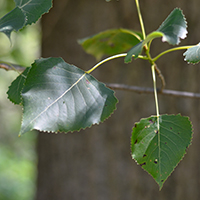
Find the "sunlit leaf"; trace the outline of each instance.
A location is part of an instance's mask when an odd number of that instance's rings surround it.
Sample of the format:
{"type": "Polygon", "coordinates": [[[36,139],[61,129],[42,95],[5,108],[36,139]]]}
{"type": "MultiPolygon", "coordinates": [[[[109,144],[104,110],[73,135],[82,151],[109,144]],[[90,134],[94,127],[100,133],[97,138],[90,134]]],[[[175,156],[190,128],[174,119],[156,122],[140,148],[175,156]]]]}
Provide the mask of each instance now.
{"type": "Polygon", "coordinates": [[[24,105],[23,119],[20,134],[26,133],[28,131],[34,129],[51,132],[61,132],[78,131],[94,124],[98,124],[110,116],[116,108],[117,100],[114,95],[114,91],[108,88],[102,83],[97,81],[94,77],[80,69],[63,61],[62,58],[43,58],[35,61],[27,76],[24,87],[22,91],[23,107],[24,105]]]}
{"type": "Polygon", "coordinates": [[[195,64],[199,62],[200,60],[200,43],[195,46],[188,49],[187,50],[183,55],[185,56],[185,59],[183,59],[189,63],[191,63],[195,64]]]}
{"type": "Polygon", "coordinates": [[[157,119],[156,115],[151,117],[142,119],[139,123],[136,123],[133,129],[131,141],[132,149],[132,156],[140,166],[150,174],[153,175],[152,176],[158,184],[160,189],[161,189],[164,183],[169,176],[173,171],[180,161],[184,156],[188,147],[191,143],[192,135],[192,127],[191,123],[188,118],[180,115],[160,115],[159,122],[160,130],[158,131],[157,119]]]}
{"type": "Polygon", "coordinates": [[[80,40],[79,39],[79,44],[81,44],[83,48],[87,53],[92,55],[96,57],[97,60],[101,59],[103,55],[111,56],[116,54],[123,53],[127,51],[133,46],[137,44],[141,41],[141,33],[121,28],[122,29],[113,29],[102,32],[99,33],[93,36],[80,40]]]}
{"type": "Polygon", "coordinates": [[[7,93],[8,95],[8,99],[15,104],[20,104],[22,103],[21,92],[24,85],[25,80],[29,70],[30,70],[30,68],[26,68],[26,70],[15,79],[9,87],[9,89],[7,93]]]}
{"type": "Polygon", "coordinates": [[[182,39],[186,38],[187,32],[187,23],[185,18],[183,14],[181,9],[177,8],[175,8],[161,25],[157,30],[165,34],[164,35],[162,38],[163,43],[164,42],[168,42],[168,43],[173,45],[181,43],[180,42],[180,38],[182,39]]]}

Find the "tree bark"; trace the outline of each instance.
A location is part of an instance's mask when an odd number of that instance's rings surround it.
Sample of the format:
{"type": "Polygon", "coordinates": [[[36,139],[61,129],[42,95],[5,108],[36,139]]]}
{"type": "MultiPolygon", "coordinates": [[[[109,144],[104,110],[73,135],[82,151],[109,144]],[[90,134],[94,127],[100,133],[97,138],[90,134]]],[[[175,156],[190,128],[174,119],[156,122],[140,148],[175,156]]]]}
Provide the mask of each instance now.
{"type": "MultiPolygon", "coordinates": [[[[139,94],[122,91],[116,91],[116,95],[119,100],[118,108],[112,116],[103,123],[79,132],[64,134],[51,134],[39,133],[37,146],[38,154],[38,171],[36,200],[62,200],[66,199],[75,200],[79,199],[84,200],[137,200],[141,199],[146,200],[184,200],[189,199],[196,200],[200,199],[200,161],[198,153],[200,149],[199,145],[199,112],[200,108],[198,99],[189,99],[160,96],[159,100],[161,113],[188,115],[193,122],[194,134],[193,143],[184,159],[164,184],[163,190],[159,192],[158,187],[153,178],[132,160],[130,154],[130,139],[132,127],[141,118],[155,114],[154,96],[149,94],[139,94]]],[[[42,20],[42,57],[63,57],[65,61],[86,70],[92,67],[96,62],[92,56],[86,54],[78,44],[77,40],[111,28],[128,28],[138,30],[140,29],[135,5],[133,0],[117,1],[113,0],[108,3],[104,0],[57,0],[49,14],[45,15],[42,20]]],[[[189,24],[189,36],[182,44],[197,44],[200,39],[199,34],[200,26],[198,22],[200,1],[194,0],[161,1],[157,0],[145,0],[140,2],[147,33],[157,29],[162,22],[175,7],[179,7],[183,9],[189,24]]],[[[129,64],[123,64],[123,57],[103,65],[92,74],[100,81],[152,87],[151,69],[148,62],[137,60],[129,64]]],[[[200,72],[199,65],[193,66],[188,65],[183,60],[182,51],[169,54],[156,62],[165,77],[168,89],[183,90],[194,92],[200,92],[199,86],[199,78],[200,72]]],[[[152,45],[152,54],[154,55],[171,46],[157,39],[152,45]]]]}

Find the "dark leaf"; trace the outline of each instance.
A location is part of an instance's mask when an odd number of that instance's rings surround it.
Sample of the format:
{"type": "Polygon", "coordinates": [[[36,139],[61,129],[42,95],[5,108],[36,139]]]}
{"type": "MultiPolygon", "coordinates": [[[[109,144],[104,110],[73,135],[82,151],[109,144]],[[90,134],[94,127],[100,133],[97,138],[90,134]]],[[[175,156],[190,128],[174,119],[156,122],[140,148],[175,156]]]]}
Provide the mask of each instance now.
{"type": "Polygon", "coordinates": [[[191,143],[192,135],[192,127],[191,123],[188,118],[180,115],[161,115],[159,119],[159,125],[160,129],[158,131],[157,118],[158,117],[154,116],[143,119],[138,123],[136,125],[133,129],[131,141],[132,149],[132,156],[140,166],[150,174],[151,174],[161,189],[164,183],[169,176],[173,171],[180,161],[184,156],[188,147],[191,143]]]}
{"type": "Polygon", "coordinates": [[[41,58],[43,59],[36,60],[29,72],[22,92],[23,104],[24,107],[23,118],[20,134],[22,134],[33,129],[50,132],[61,132],[78,131],[94,124],[98,124],[110,116],[116,108],[117,100],[114,95],[114,91],[108,88],[102,83],[97,81],[93,76],[74,66],[64,62],[61,58],[41,58]]]}

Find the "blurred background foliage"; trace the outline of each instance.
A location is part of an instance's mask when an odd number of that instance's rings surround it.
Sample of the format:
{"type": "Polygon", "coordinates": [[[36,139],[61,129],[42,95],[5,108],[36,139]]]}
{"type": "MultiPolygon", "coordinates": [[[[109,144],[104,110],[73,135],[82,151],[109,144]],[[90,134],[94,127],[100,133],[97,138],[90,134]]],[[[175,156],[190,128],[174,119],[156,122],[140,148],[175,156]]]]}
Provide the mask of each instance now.
{"type": "MultiPolygon", "coordinates": [[[[19,138],[18,134],[20,127],[21,116],[22,112],[21,107],[13,104],[7,99],[7,91],[9,86],[18,74],[17,72],[0,69],[0,200],[30,200],[34,198],[35,191],[36,167],[37,160],[35,150],[35,143],[37,134],[34,132],[29,133],[19,138]]],[[[29,67],[34,60],[40,56],[40,48],[41,32],[39,23],[30,26],[26,27],[17,33],[13,32],[11,35],[11,44],[9,40],[3,33],[0,33],[0,60],[29,67]]],[[[0,0],[0,18],[13,9],[15,6],[14,0],[0,0]]]]}

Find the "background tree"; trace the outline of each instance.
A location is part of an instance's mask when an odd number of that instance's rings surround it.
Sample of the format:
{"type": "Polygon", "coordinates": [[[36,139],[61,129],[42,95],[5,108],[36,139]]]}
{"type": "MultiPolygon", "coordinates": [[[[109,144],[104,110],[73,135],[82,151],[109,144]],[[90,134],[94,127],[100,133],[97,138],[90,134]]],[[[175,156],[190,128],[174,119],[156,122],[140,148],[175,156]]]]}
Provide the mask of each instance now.
{"type": "MultiPolygon", "coordinates": [[[[134,122],[155,112],[153,95],[139,94],[121,91],[116,91],[116,95],[120,102],[114,115],[102,124],[78,133],[58,134],[48,134],[40,133],[38,139],[38,175],[36,200],[51,199],[94,199],[98,200],[117,199],[140,199],[149,200],[157,198],[162,200],[169,199],[200,199],[199,183],[200,163],[199,156],[199,136],[198,132],[199,126],[199,100],[160,96],[160,113],[180,113],[190,116],[194,126],[194,134],[193,145],[188,149],[188,154],[165,184],[164,188],[159,192],[158,187],[152,178],[131,160],[129,144],[131,132],[134,122]]],[[[42,57],[61,56],[66,61],[84,69],[88,69],[96,63],[94,58],[86,54],[76,42],[79,39],[110,28],[118,28],[123,27],[138,30],[139,26],[137,14],[133,0],[107,2],[103,0],[99,1],[85,0],[57,0],[49,14],[45,15],[42,20],[42,30],[43,34],[42,45],[42,57]]],[[[175,7],[179,7],[184,10],[189,25],[188,32],[192,34],[181,44],[196,44],[199,40],[198,32],[200,28],[197,20],[199,15],[198,9],[200,2],[196,0],[186,1],[187,0],[169,2],[157,0],[141,1],[142,11],[147,33],[158,28],[158,26],[175,7]]],[[[167,88],[195,92],[199,92],[198,81],[200,73],[199,65],[194,66],[188,65],[183,61],[182,51],[167,55],[157,62],[166,80],[167,88]]],[[[99,80],[105,82],[117,82],[134,85],[148,86],[152,85],[150,64],[138,60],[127,65],[123,64],[123,59],[119,59],[101,66],[101,70],[97,70],[92,74],[99,80]]],[[[153,52],[157,52],[157,45],[161,51],[169,46],[157,40],[153,46],[153,52]]]]}

